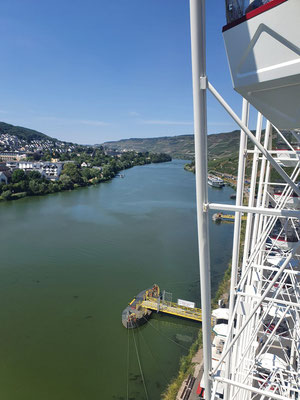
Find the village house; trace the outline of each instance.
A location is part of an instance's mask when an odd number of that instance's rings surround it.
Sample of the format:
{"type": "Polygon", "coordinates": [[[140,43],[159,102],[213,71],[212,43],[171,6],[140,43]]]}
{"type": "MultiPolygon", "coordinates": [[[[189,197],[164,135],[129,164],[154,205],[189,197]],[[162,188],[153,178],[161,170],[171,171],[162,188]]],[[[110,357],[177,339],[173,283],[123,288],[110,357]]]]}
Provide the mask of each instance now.
{"type": "Polygon", "coordinates": [[[0,171],[0,184],[4,184],[2,183],[6,184],[8,183],[8,179],[6,175],[3,171],[0,171]]]}
{"type": "Polygon", "coordinates": [[[5,161],[19,161],[23,159],[26,159],[26,153],[22,152],[17,152],[11,151],[9,152],[4,152],[0,153],[0,160],[5,161]]]}
{"type": "Polygon", "coordinates": [[[44,176],[48,179],[53,180],[57,180],[59,177],[63,168],[64,163],[62,162],[43,162],[27,161],[24,161],[20,162],[16,162],[15,164],[15,168],[17,168],[21,169],[25,171],[36,171],[40,172],[42,176],[44,176]]]}
{"type": "Polygon", "coordinates": [[[7,167],[5,163],[0,163],[0,184],[8,184],[10,180],[11,176],[11,172],[9,168],[10,167],[7,167]]]}

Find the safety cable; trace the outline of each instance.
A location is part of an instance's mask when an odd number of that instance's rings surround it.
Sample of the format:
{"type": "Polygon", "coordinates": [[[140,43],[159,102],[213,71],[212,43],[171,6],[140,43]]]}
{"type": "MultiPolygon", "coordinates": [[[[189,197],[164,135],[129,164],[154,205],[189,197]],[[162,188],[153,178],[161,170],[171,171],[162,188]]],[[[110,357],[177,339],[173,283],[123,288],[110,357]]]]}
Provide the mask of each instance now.
{"type": "Polygon", "coordinates": [[[170,341],[179,346],[183,348],[188,351],[189,351],[189,348],[186,347],[177,342],[165,335],[161,332],[152,324],[151,323],[151,322],[144,317],[143,318],[148,321],[146,322],[151,325],[158,333],[170,341]]]}
{"type": "Polygon", "coordinates": [[[159,364],[155,358],[152,351],[151,350],[150,346],[147,342],[142,333],[140,329],[138,333],[141,335],[141,336],[145,344],[146,345],[153,360],[155,365],[157,366],[157,368],[161,374],[164,378],[167,384],[169,381],[166,377],[162,369],[160,367],[159,369],[159,364]]]}
{"type": "Polygon", "coordinates": [[[128,333],[127,338],[127,400],[129,400],[129,354],[130,354],[129,352],[130,348],[129,350],[130,345],[129,338],[129,329],[127,329],[128,333]]]}
{"type": "Polygon", "coordinates": [[[137,346],[134,332],[134,328],[131,330],[133,331],[133,335],[134,341],[137,357],[138,362],[143,383],[144,388],[146,397],[147,400],[149,399],[144,378],[143,372],[142,369],[139,355],[137,346]]]}

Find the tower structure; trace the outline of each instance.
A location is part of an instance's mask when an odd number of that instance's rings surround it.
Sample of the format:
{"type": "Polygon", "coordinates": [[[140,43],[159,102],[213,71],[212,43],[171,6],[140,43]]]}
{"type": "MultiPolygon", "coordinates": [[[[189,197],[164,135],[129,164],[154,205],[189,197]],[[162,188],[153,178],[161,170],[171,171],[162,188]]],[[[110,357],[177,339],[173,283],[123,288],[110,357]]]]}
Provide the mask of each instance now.
{"type": "MultiPolygon", "coordinates": [[[[195,152],[201,291],[203,319],[204,375],[202,382],[205,399],[300,399],[300,188],[298,184],[300,168],[300,88],[299,84],[300,66],[299,36],[294,26],[282,27],[280,21],[292,13],[300,16],[300,2],[296,0],[272,0],[251,8],[248,14],[239,15],[239,20],[231,21],[223,30],[234,88],[244,96],[242,118],[239,118],[207,79],[205,65],[205,0],[190,0],[193,73],[195,152]],[[241,128],[236,201],[236,205],[213,204],[208,202],[207,196],[206,111],[206,93],[208,89],[241,128]],[[212,356],[210,291],[206,284],[210,279],[208,229],[208,209],[235,212],[235,220],[232,257],[232,267],[228,324],[221,354],[212,356]],[[258,108],[256,131],[254,135],[248,128],[250,101],[258,108]],[[251,168],[250,184],[246,191],[245,178],[246,165],[251,168]],[[241,223],[242,212],[247,216],[247,222],[241,223]],[[261,51],[262,43],[265,50],[261,51]],[[267,114],[267,120],[262,113],[267,114]]],[[[231,1],[232,6],[240,0],[231,1]]],[[[230,5],[226,0],[226,8],[230,5]]]]}

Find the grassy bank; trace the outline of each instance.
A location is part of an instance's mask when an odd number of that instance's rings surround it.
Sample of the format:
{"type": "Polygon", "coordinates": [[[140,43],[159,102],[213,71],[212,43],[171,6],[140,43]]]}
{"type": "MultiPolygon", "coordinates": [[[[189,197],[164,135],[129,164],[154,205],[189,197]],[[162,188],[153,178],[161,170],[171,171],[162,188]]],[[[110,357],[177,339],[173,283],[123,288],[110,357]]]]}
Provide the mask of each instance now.
{"type": "Polygon", "coordinates": [[[162,398],[164,400],[175,400],[178,392],[181,386],[183,381],[187,378],[189,374],[193,373],[193,368],[192,359],[198,350],[198,349],[202,347],[202,330],[200,329],[196,340],[190,348],[188,355],[181,357],[180,364],[178,374],[171,382],[168,386],[165,392],[163,393],[162,398]]]}

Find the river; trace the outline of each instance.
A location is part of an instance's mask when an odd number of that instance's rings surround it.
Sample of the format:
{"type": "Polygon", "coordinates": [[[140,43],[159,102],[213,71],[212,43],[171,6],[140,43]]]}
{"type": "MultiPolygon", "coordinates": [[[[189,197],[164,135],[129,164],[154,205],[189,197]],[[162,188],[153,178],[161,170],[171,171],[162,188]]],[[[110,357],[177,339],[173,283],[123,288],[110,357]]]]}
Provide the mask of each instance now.
{"type": "MultiPolygon", "coordinates": [[[[180,357],[185,354],[196,336],[199,327],[197,323],[157,314],[145,325],[133,334],[121,325],[121,312],[137,292],[156,283],[163,289],[173,293],[173,300],[180,298],[200,303],[196,229],[195,179],[193,174],[183,169],[184,161],[175,160],[169,163],[147,165],[126,170],[124,179],[118,178],[96,186],[40,197],[33,197],[0,204],[0,246],[1,250],[0,287],[0,340],[0,376],[1,398],[8,400],[116,400],[127,399],[127,389],[130,399],[143,400],[145,396],[135,349],[136,344],[150,400],[158,400],[169,381],[177,373],[180,357]]],[[[210,222],[212,247],[211,258],[212,288],[215,292],[231,256],[233,224],[216,225],[210,222]]],[[[210,202],[233,202],[228,198],[234,191],[226,186],[222,189],[209,188],[210,202]]]]}

